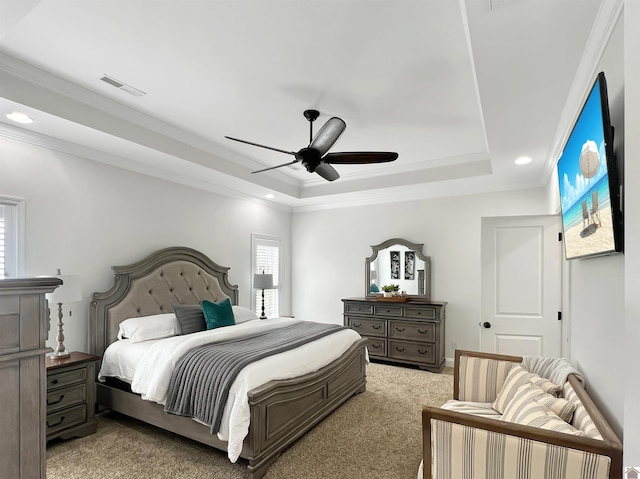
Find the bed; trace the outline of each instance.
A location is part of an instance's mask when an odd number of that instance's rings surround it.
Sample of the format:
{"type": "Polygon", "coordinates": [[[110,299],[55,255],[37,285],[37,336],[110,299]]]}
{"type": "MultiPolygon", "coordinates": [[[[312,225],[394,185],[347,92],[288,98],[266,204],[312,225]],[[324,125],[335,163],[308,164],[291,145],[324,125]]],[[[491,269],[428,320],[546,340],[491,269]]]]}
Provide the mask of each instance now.
{"type": "MultiPolygon", "coordinates": [[[[235,447],[237,456],[247,461],[249,478],[259,479],[284,450],[352,396],[365,390],[366,382],[366,350],[363,339],[358,337],[339,349],[323,345],[328,364],[293,377],[273,379],[250,388],[246,393],[245,406],[248,415],[246,435],[237,446],[238,437],[233,437],[233,426],[230,440],[211,433],[210,427],[188,417],[166,413],[163,404],[143,399],[143,395],[132,392],[131,385],[117,378],[96,384],[97,402],[99,407],[121,413],[180,435],[231,453],[235,447]]],[[[158,251],[131,265],[113,267],[115,275],[113,286],[107,291],[94,293],[90,307],[90,348],[92,353],[103,357],[111,344],[113,349],[123,344],[118,338],[120,323],[125,319],[139,317],[149,318],[160,317],[172,312],[175,304],[190,305],[199,304],[204,300],[215,302],[228,298],[235,309],[238,303],[238,287],[229,283],[227,267],[220,266],[200,252],[186,247],[170,247],[158,251]]],[[[298,321],[290,318],[279,318],[272,320],[251,320],[241,324],[220,329],[226,334],[232,334],[234,328],[275,328],[277,324],[298,321]]],[[[190,341],[205,332],[187,335],[190,341]]],[[[155,349],[167,347],[163,344],[148,346],[155,349]]],[[[169,342],[186,339],[171,337],[169,342]]],[[[287,375],[280,371],[278,377],[287,375]]]]}

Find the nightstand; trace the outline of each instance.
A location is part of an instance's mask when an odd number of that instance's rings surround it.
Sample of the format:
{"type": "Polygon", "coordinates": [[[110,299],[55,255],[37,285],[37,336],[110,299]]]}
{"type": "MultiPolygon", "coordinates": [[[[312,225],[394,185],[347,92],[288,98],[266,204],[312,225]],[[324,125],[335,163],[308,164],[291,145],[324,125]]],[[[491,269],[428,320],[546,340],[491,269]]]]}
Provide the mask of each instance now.
{"type": "Polygon", "coordinates": [[[96,431],[95,414],[95,385],[96,365],[100,357],[80,352],[72,352],[67,358],[56,359],[46,356],[47,388],[46,435],[47,441],[58,437],[64,439],[91,434],[96,431]]]}

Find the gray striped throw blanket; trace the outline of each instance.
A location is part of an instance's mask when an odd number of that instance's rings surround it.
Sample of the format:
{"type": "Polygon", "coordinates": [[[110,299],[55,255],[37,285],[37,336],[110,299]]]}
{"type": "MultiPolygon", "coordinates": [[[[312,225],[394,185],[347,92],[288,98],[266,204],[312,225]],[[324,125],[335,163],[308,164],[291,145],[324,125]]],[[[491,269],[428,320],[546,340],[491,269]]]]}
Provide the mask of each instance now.
{"type": "Polygon", "coordinates": [[[172,414],[193,417],[210,426],[212,434],[218,432],[230,388],[241,369],[253,362],[274,354],[292,349],[345,328],[345,326],[305,321],[278,329],[263,332],[241,338],[207,344],[193,349],[184,355],[178,362],[171,376],[165,411],[172,414]]]}

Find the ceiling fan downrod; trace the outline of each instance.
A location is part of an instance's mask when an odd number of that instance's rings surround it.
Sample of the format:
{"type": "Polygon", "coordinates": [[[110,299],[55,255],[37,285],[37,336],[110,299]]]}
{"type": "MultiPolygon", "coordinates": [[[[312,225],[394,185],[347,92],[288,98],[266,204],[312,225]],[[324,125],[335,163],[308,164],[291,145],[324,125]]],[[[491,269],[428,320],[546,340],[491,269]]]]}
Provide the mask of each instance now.
{"type": "Polygon", "coordinates": [[[303,113],[304,117],[309,121],[310,129],[309,145],[310,144],[311,144],[313,140],[313,123],[319,116],[319,111],[310,109],[309,110],[305,110],[303,113]]]}

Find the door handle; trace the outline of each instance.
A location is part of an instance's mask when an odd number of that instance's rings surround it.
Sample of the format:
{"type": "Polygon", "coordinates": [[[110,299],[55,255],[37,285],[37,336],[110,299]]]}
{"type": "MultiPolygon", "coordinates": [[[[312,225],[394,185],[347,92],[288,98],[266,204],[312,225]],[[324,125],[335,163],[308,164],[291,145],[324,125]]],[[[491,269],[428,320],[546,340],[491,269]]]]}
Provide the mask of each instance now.
{"type": "Polygon", "coordinates": [[[482,325],[483,327],[488,329],[491,328],[491,323],[486,321],[482,323],[482,325]]]}

